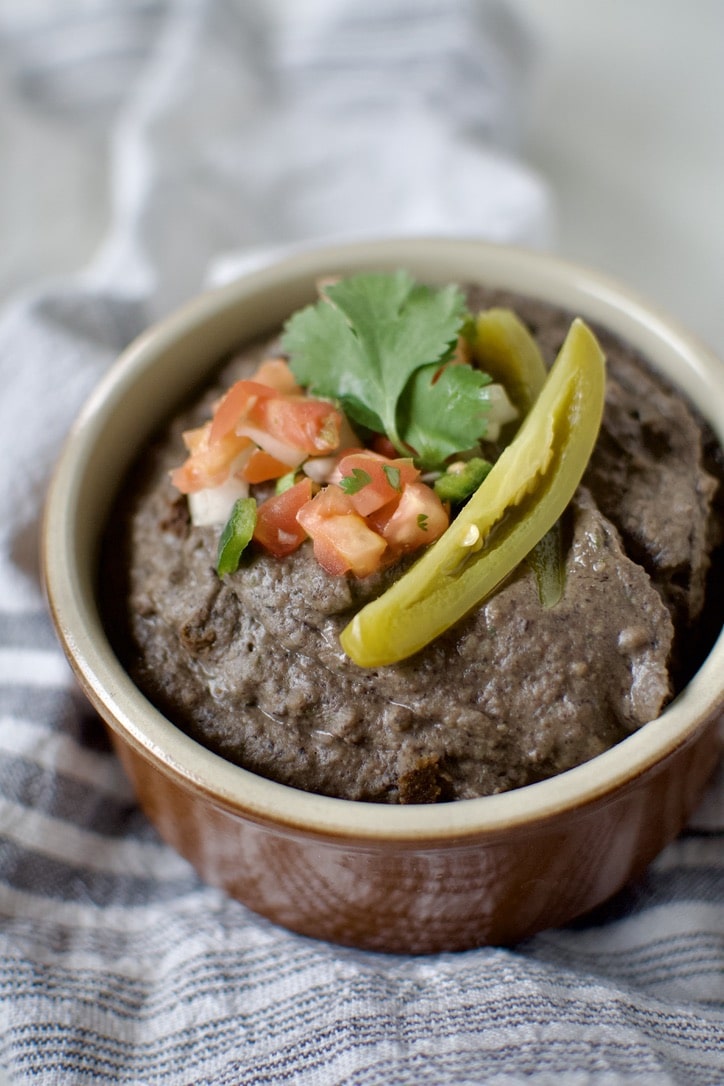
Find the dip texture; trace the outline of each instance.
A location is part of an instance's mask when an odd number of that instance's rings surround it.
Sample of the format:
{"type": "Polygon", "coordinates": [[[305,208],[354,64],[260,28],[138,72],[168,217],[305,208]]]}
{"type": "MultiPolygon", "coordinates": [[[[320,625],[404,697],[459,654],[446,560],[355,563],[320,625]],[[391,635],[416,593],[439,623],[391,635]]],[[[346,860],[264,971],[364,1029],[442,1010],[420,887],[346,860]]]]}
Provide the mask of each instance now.
{"type": "MultiPolygon", "coordinates": [[[[722,528],[711,508],[717,482],[704,465],[703,429],[681,397],[664,388],[627,346],[597,329],[608,360],[607,398],[601,435],[581,486],[563,519],[566,579],[564,597],[552,608],[541,607],[535,575],[524,562],[486,602],[416,656],[388,668],[360,669],[341,652],[338,637],[356,609],[379,594],[403,564],[366,578],[329,576],[314,560],[309,542],[284,559],[252,550],[236,572],[220,580],[215,570],[218,529],[191,527],[184,498],[169,484],[168,473],[183,457],[180,431],[202,421],[219,392],[258,363],[264,348],[256,344],[229,363],[217,384],[144,450],[115,511],[106,542],[103,573],[109,624],[126,667],[150,699],[185,731],[226,758],[264,776],[306,790],[350,799],[397,803],[444,801],[496,793],[549,777],[597,755],[660,713],[688,666],[681,647],[690,644],[703,608],[711,552],[722,528]]],[[[470,309],[509,305],[532,329],[549,366],[566,335],[572,316],[530,299],[474,288],[469,291],[470,309]]]]}

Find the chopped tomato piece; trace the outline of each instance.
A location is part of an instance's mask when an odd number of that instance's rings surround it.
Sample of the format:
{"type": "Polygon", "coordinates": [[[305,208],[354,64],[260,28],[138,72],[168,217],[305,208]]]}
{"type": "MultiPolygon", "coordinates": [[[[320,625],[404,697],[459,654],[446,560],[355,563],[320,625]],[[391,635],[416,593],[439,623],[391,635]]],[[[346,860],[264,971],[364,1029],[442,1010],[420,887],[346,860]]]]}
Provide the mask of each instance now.
{"type": "Polygon", "coordinates": [[[385,538],[391,549],[398,553],[408,552],[431,543],[439,537],[447,529],[449,522],[448,512],[432,488],[421,482],[412,482],[405,487],[398,501],[379,511],[371,520],[374,528],[385,538]]]}
{"type": "Polygon", "coordinates": [[[211,425],[210,440],[212,444],[219,440],[228,433],[235,431],[240,420],[247,419],[252,409],[259,400],[273,397],[278,394],[267,385],[252,380],[241,380],[234,383],[219,402],[215,410],[211,425]]]}
{"type": "Polygon", "coordinates": [[[313,518],[313,522],[333,516],[353,513],[354,509],[349,499],[338,486],[331,485],[321,489],[313,498],[313,506],[304,512],[304,516],[313,518]]]}
{"type": "Polygon", "coordinates": [[[334,451],[338,448],[342,418],[340,412],[329,402],[308,397],[279,394],[271,398],[258,402],[252,410],[249,419],[251,425],[260,427],[271,436],[310,455],[323,455],[334,451]]]}
{"type": "Polygon", "coordinates": [[[358,576],[366,576],[379,568],[383,554],[387,546],[385,540],[368,526],[363,518],[354,509],[347,495],[337,485],[330,485],[322,490],[297,512],[297,519],[312,539],[315,557],[324,570],[333,575],[341,575],[349,571],[358,576]]]}
{"type": "Polygon", "coordinates": [[[268,386],[279,392],[287,394],[300,394],[301,390],[298,385],[287,362],[284,358],[267,358],[262,361],[256,371],[253,378],[254,381],[268,386]]]}
{"type": "Polygon", "coordinates": [[[406,486],[418,478],[419,472],[414,466],[411,459],[400,458],[390,459],[370,451],[353,451],[344,455],[340,460],[334,480],[349,497],[356,512],[365,517],[398,498],[406,486]]]}
{"type": "Polygon", "coordinates": [[[223,484],[229,476],[242,465],[238,462],[251,452],[252,444],[248,437],[229,433],[219,440],[212,443],[210,439],[211,423],[207,423],[202,426],[184,433],[183,440],[190,454],[182,465],[171,472],[171,482],[183,493],[187,494],[223,484]]]}
{"type": "Polygon", "coordinates": [[[288,466],[296,467],[309,455],[322,455],[336,450],[339,444],[342,416],[331,403],[306,396],[282,393],[256,381],[241,380],[233,385],[217,407],[211,426],[210,440],[212,444],[230,432],[249,437],[270,455],[288,466]]]}
{"type": "Polygon", "coordinates": [[[397,495],[394,500],[388,503],[365,518],[368,526],[383,537],[384,531],[392,515],[396,509],[400,501],[401,495],[397,495]]]}
{"type": "Polygon", "coordinates": [[[390,459],[394,459],[400,455],[395,447],[386,435],[382,434],[375,434],[371,443],[371,447],[375,452],[384,456],[390,459]]]}
{"type": "Polygon", "coordinates": [[[279,478],[288,473],[289,466],[261,449],[256,448],[244,465],[240,473],[240,477],[251,484],[255,484],[279,478]]]}
{"type": "Polygon", "coordinates": [[[257,509],[257,519],[253,538],[271,553],[278,557],[286,556],[296,550],[307,537],[307,531],[297,519],[297,514],[302,507],[311,501],[312,493],[312,481],[306,477],[278,495],[274,495],[260,504],[257,509]]]}
{"type": "Polygon", "coordinates": [[[327,518],[320,525],[312,538],[316,560],[326,572],[338,576],[348,572],[360,577],[367,576],[378,569],[387,546],[384,539],[368,527],[363,519],[356,513],[327,518]]]}

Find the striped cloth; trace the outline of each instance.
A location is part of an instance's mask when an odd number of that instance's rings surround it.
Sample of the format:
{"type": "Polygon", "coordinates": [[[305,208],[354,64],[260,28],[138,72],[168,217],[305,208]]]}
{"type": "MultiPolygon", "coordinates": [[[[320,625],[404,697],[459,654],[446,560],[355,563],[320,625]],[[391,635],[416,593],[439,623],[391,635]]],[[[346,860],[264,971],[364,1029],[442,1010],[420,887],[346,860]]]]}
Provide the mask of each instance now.
{"type": "Polygon", "coordinates": [[[724,1077],[724,779],[716,780],[692,824],[640,880],[585,920],[516,947],[418,958],[369,954],[310,941],[275,927],[199,881],[189,866],[162,844],[138,809],[97,718],[79,694],[52,632],[39,585],[36,539],[45,484],[63,435],[86,395],[116,355],[150,318],[273,247],[332,235],[397,231],[460,232],[538,244],[550,241],[547,189],[514,157],[530,44],[501,4],[404,0],[279,4],[87,0],[36,0],[0,8],[0,119],[27,165],[31,136],[37,170],[21,185],[11,158],[2,160],[0,206],[13,196],[3,243],[3,287],[16,286],[17,268],[50,267],[58,276],[13,293],[0,313],[0,1065],[11,1083],[248,1084],[511,1084],[721,1083],[724,1077]],[[82,260],[104,234],[93,261],[77,274],[71,264],[82,260]],[[375,176],[359,172],[361,150],[375,176]]]}

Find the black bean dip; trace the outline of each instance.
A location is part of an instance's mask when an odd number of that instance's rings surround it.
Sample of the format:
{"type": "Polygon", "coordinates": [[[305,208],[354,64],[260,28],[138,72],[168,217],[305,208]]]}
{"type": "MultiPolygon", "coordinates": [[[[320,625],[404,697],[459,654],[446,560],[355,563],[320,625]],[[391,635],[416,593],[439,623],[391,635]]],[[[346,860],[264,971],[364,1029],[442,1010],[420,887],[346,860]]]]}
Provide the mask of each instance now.
{"type": "MultiPolygon", "coordinates": [[[[411,659],[385,668],[361,669],[342,654],[337,637],[357,607],[378,594],[400,566],[365,578],[328,576],[315,561],[309,543],[284,559],[256,552],[235,573],[220,580],[215,569],[218,529],[191,527],[184,498],[170,484],[167,473],[184,457],[179,433],[202,418],[216,395],[260,360],[262,348],[255,345],[228,364],[217,386],[174,422],[143,453],[115,511],[103,559],[109,623],[123,661],[139,686],[178,726],[222,756],[261,775],[301,789],[349,799],[394,803],[447,801],[497,793],[552,776],[594,757],[657,716],[695,666],[712,553],[721,540],[721,517],[714,506],[716,464],[707,430],[679,395],[663,386],[629,347],[596,328],[607,357],[607,395],[602,431],[580,488],[564,518],[566,592],[554,608],[542,608],[534,574],[525,563],[479,608],[411,659]]],[[[564,338],[572,317],[543,303],[475,287],[468,292],[471,311],[491,305],[510,305],[532,330],[549,366],[564,338]]]]}

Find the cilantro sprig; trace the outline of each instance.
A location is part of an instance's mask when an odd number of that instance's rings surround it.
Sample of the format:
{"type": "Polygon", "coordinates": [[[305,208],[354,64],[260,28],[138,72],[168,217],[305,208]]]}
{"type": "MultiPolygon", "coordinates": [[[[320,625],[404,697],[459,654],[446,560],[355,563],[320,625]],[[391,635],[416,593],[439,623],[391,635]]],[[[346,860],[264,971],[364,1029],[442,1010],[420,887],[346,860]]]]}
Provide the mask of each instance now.
{"type": "Polygon", "coordinates": [[[455,285],[436,289],[416,282],[405,270],[392,273],[361,273],[325,286],[323,299],[295,313],[285,325],[282,342],[296,380],[317,396],[338,400],[352,421],[372,431],[385,434],[403,457],[413,453],[419,466],[428,469],[440,467],[451,454],[472,448],[485,435],[487,404],[480,391],[491,381],[487,375],[469,366],[447,365],[469,316],[463,293],[455,285]]]}

